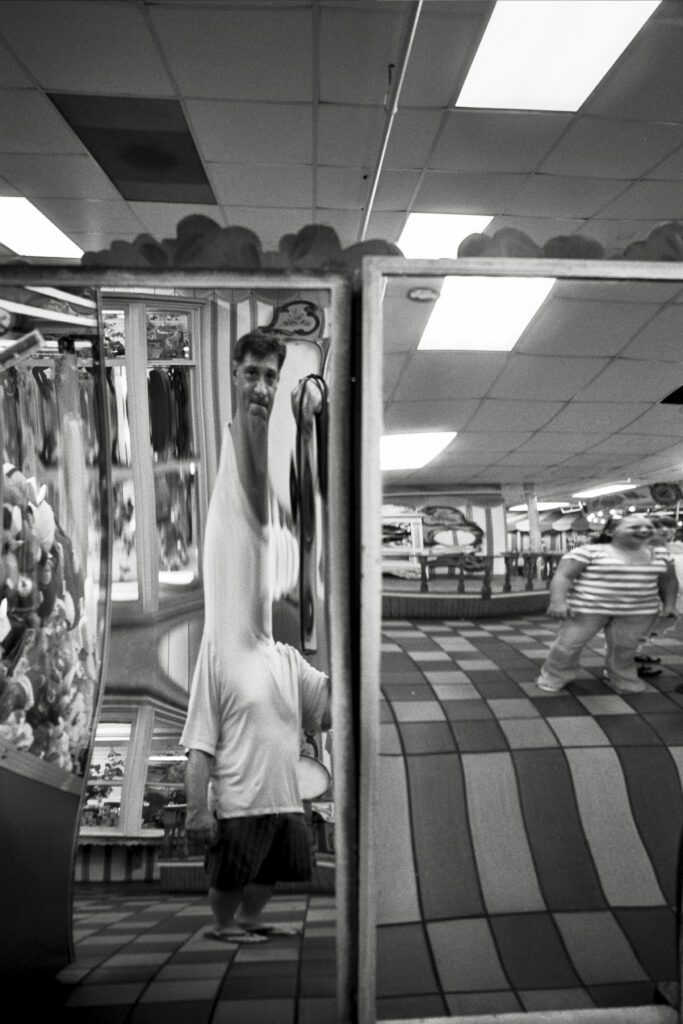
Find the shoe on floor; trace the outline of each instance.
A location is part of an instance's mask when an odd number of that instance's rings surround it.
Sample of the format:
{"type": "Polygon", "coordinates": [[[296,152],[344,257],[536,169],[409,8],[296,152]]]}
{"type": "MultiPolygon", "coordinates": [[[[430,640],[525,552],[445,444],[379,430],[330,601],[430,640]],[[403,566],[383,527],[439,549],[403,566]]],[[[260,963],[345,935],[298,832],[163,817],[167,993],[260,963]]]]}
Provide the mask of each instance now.
{"type": "Polygon", "coordinates": [[[641,693],[647,690],[647,684],[639,682],[613,683],[605,673],[602,680],[617,694],[626,695],[641,693]]]}
{"type": "Polygon", "coordinates": [[[546,692],[553,693],[557,693],[561,691],[565,688],[566,684],[564,681],[556,681],[541,675],[535,681],[538,688],[546,692]]]}
{"type": "Polygon", "coordinates": [[[634,659],[637,663],[648,664],[656,664],[660,662],[661,658],[657,656],[641,655],[635,655],[634,659]]]}
{"type": "Polygon", "coordinates": [[[640,677],[653,677],[658,676],[662,674],[662,669],[651,665],[646,664],[644,665],[640,665],[637,670],[640,677]]]}
{"type": "Polygon", "coordinates": [[[267,941],[268,937],[235,927],[228,929],[212,929],[204,932],[204,937],[227,944],[255,944],[267,941]]]}

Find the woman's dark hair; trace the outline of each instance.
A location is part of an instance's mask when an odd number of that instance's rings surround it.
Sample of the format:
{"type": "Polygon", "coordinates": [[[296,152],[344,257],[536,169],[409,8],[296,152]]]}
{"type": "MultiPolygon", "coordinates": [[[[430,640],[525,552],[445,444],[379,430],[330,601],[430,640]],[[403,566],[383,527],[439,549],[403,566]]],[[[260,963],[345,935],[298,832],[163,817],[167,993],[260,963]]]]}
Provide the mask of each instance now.
{"type": "Polygon", "coordinates": [[[601,543],[605,544],[611,542],[615,525],[623,517],[617,516],[609,516],[598,535],[593,539],[593,543],[601,543]]]}
{"type": "Polygon", "coordinates": [[[264,328],[256,328],[239,338],[235,345],[233,353],[233,360],[240,365],[249,353],[260,360],[270,355],[275,355],[278,361],[278,369],[282,368],[287,352],[286,344],[283,337],[280,333],[264,328]]]}

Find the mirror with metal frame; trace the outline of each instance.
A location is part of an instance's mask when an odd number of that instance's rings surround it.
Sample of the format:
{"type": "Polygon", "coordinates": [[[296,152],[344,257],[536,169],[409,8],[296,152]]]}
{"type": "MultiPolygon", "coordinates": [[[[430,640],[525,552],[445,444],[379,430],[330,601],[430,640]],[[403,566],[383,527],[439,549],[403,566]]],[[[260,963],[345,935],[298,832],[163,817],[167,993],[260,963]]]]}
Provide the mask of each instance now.
{"type": "MultiPolygon", "coordinates": [[[[551,588],[556,612],[567,564],[582,567],[612,551],[621,571],[620,519],[636,514],[638,562],[674,567],[683,560],[683,355],[683,270],[680,265],[540,260],[411,261],[388,258],[365,260],[363,301],[361,677],[362,681],[360,960],[363,1020],[457,1018],[523,1012],[526,1020],[572,1019],[665,1022],[679,1020],[679,849],[683,820],[683,628],[674,618],[652,620],[657,584],[629,576],[633,607],[593,615],[578,661],[549,657],[559,628],[591,618],[585,608],[562,621],[547,616],[551,588]],[[669,516],[670,533],[654,536],[646,516],[669,516]],[[648,627],[639,635],[628,613],[647,604],[648,627]]],[[[661,590],[664,611],[672,592],[661,590]]]]}
{"type": "MultiPolygon", "coordinates": [[[[99,880],[93,848],[108,844],[105,874],[128,878],[132,862],[125,850],[135,841],[157,851],[154,865],[147,855],[149,877],[159,878],[164,891],[195,891],[204,860],[189,848],[184,828],[185,799],[179,743],[205,622],[205,589],[210,586],[226,643],[242,625],[256,645],[262,624],[269,638],[291,646],[332,679],[332,725],[300,731],[297,777],[313,859],[313,879],[299,886],[301,908],[321,897],[329,920],[323,942],[328,945],[330,999],[335,996],[338,942],[334,898],[338,861],[348,859],[349,744],[350,721],[348,602],[350,459],[349,428],[349,288],[339,274],[120,271],[79,268],[13,267],[0,270],[0,310],[5,312],[0,358],[6,361],[3,432],[5,549],[22,540],[15,503],[36,530],[41,496],[31,492],[22,506],[16,480],[64,477],[70,487],[59,502],[59,523],[78,535],[96,520],[85,508],[87,471],[94,439],[84,433],[92,409],[82,343],[72,337],[89,329],[97,338],[102,380],[99,395],[109,432],[97,451],[111,481],[111,633],[103,666],[103,695],[94,694],[79,750],[80,828],[77,810],[62,827],[73,848],[77,880],[99,880]],[[244,385],[254,359],[252,348],[238,357],[236,346],[244,335],[278,340],[278,365],[266,411],[263,386],[244,385]],[[242,415],[241,430],[254,427],[248,417],[266,421],[253,489],[237,440],[228,459],[224,449],[242,415]],[[252,562],[233,575],[225,570],[244,557],[244,537],[250,531],[259,538],[259,573],[252,562]],[[215,489],[226,493],[234,517],[210,516],[215,489]],[[64,362],[70,359],[84,383],[68,390],[64,362]],[[41,344],[27,347],[36,316],[45,327],[41,344]],[[70,437],[80,423],[81,449],[70,437]],[[87,292],[88,308],[82,311],[78,296],[87,292]],[[210,536],[213,555],[204,557],[210,536]]],[[[31,721],[23,679],[12,679],[13,662],[3,656],[3,691],[17,696],[11,708],[5,699],[0,729],[14,760],[32,755],[14,723],[22,709],[31,721]]],[[[94,491],[108,516],[110,493],[104,484],[94,491]]],[[[54,793],[41,789],[36,802],[49,805],[54,793]]],[[[46,584],[37,565],[35,587],[42,593],[46,584]]],[[[109,559],[105,550],[100,578],[105,578],[109,559]]],[[[349,927],[341,912],[339,934],[349,927]]],[[[15,585],[5,572],[4,591],[15,585]]]]}

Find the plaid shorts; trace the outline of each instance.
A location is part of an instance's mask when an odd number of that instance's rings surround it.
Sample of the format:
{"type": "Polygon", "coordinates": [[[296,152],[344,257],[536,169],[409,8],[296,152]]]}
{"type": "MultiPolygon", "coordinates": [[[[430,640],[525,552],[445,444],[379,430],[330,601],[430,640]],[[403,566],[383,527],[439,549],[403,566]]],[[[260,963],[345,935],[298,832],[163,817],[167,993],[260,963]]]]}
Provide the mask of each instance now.
{"type": "Polygon", "coordinates": [[[228,891],[251,883],[273,884],[279,881],[309,881],[312,876],[312,839],[303,814],[285,813],[224,819],[218,819],[218,839],[206,849],[205,866],[210,886],[222,891],[228,891]]]}

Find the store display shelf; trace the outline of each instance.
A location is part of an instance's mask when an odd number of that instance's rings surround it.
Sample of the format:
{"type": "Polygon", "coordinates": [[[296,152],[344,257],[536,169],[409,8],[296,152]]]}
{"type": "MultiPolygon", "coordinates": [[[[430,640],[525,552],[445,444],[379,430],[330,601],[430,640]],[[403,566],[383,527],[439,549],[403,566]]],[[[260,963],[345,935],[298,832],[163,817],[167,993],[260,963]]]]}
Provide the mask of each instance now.
{"type": "Polygon", "coordinates": [[[26,751],[19,750],[13,745],[0,739],[0,768],[24,777],[44,784],[52,788],[79,795],[82,789],[83,781],[81,777],[67,772],[58,766],[49,762],[26,751]]]}

